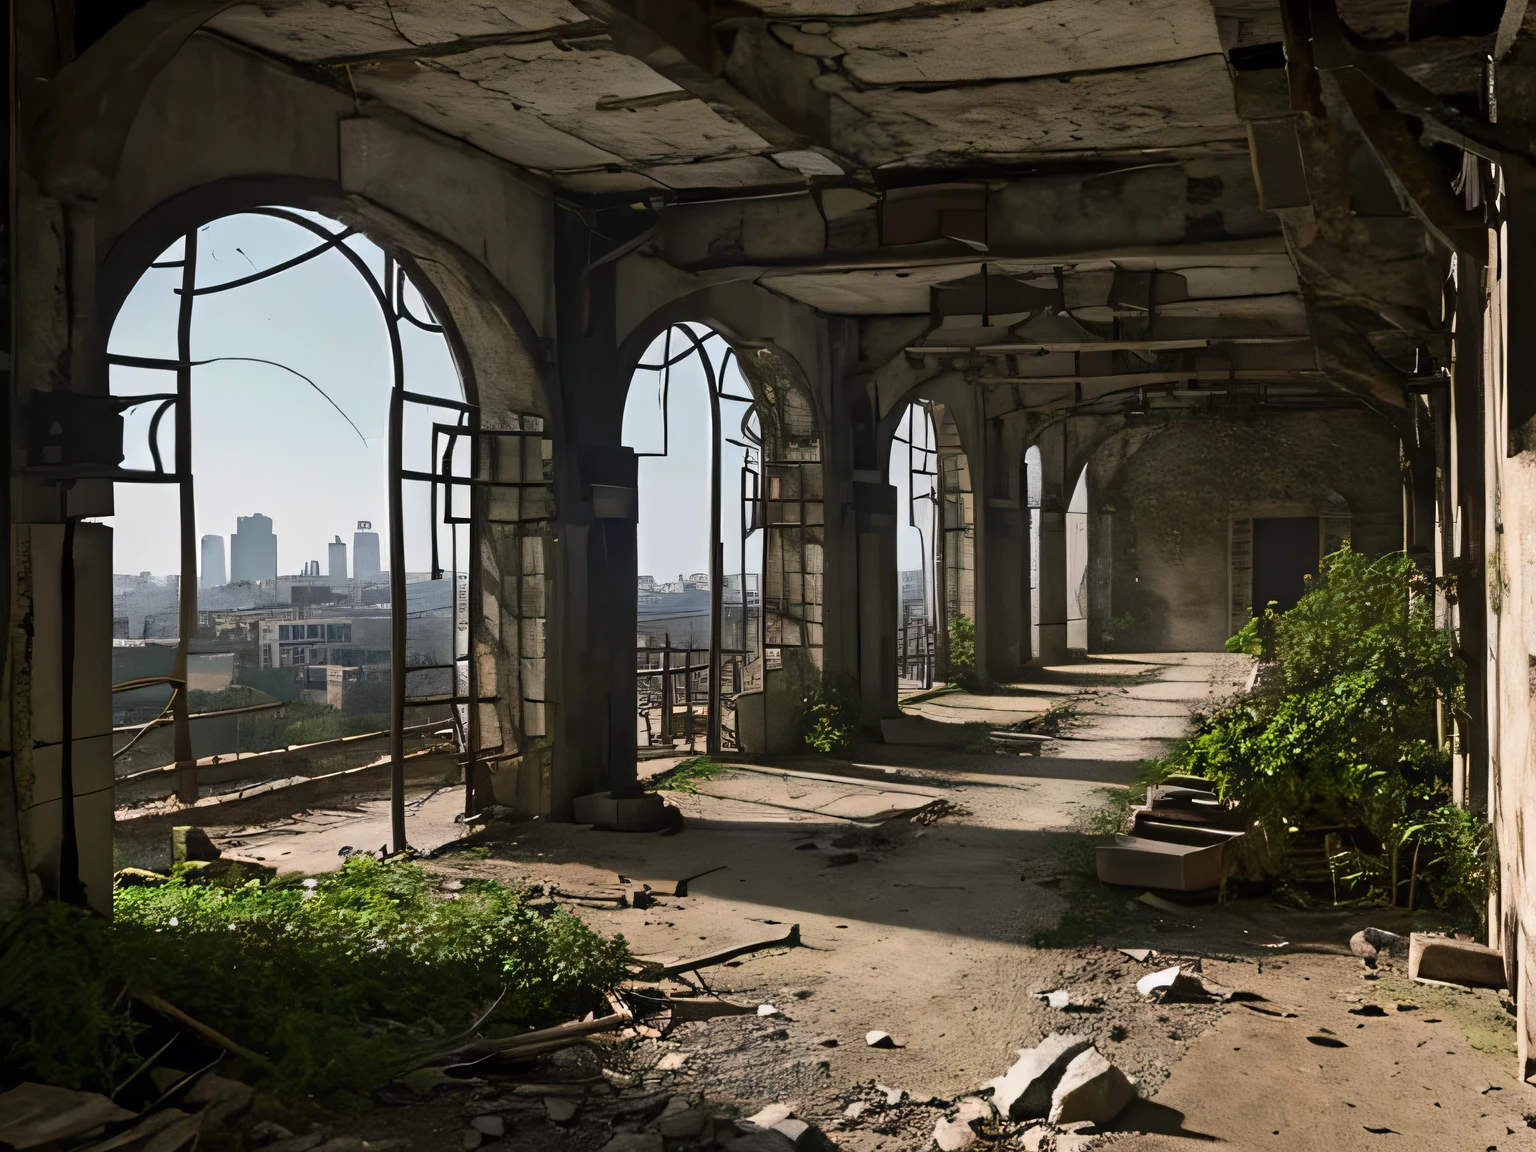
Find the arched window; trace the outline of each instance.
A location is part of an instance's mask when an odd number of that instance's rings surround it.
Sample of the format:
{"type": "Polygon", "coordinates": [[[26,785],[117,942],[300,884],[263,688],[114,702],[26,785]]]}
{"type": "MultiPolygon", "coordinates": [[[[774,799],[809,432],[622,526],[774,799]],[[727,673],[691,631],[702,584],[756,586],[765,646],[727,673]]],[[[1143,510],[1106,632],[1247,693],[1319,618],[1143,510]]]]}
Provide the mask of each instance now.
{"type": "Polygon", "coordinates": [[[761,689],[766,643],[762,602],[765,534],[762,530],[763,438],[757,403],[733,347],[704,324],[671,325],[652,342],[636,368],[626,403],[623,438],[639,455],[637,547],[637,671],[639,683],[637,745],[643,749],[685,747],[710,751],[740,747],[735,701],[742,692],[761,689]]]}
{"type": "Polygon", "coordinates": [[[894,437],[888,471],[890,484],[897,489],[897,566],[898,572],[897,675],[900,688],[932,688],[938,639],[936,611],[940,595],[939,541],[935,530],[938,505],[938,448],[930,401],[917,401],[908,406],[894,437]]]}
{"type": "Polygon", "coordinates": [[[115,681],[150,681],[116,694],[119,780],[148,780],[161,768],[132,766],[167,729],[177,792],[185,802],[210,789],[263,777],[333,771],[388,756],[392,764],[392,848],[405,847],[405,761],[410,753],[448,746],[469,767],[506,742],[493,713],[480,707],[496,690],[471,654],[470,604],[477,602],[479,539],[487,522],[540,521],[550,513],[540,420],[486,431],[464,386],[442,323],[403,263],[354,229],[312,211],[260,206],[189,230],[147,268],[116,316],[109,343],[110,387],[125,420],[125,458],[115,474],[115,627],[120,663],[142,665],[144,676],[114,675],[115,681]],[[296,743],[316,745],[307,758],[285,751],[296,743]]]}

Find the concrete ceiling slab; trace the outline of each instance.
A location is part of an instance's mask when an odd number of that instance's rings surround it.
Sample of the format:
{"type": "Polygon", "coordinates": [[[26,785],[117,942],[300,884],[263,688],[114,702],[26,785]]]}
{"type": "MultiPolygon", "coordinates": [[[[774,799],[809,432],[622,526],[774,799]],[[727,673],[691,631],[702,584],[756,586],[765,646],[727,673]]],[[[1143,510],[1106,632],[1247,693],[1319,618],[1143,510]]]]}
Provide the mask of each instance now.
{"type": "Polygon", "coordinates": [[[1175,63],[1074,76],[1065,81],[1053,78],[1003,82],[928,91],[902,90],[842,91],[833,102],[834,144],[838,149],[876,165],[949,155],[1023,158],[1064,153],[1095,153],[1179,147],[1244,136],[1244,126],[1237,116],[1226,59],[1218,54],[1175,63]]]}
{"type": "Polygon", "coordinates": [[[861,85],[948,83],[1034,77],[1172,61],[1222,52],[1214,14],[1208,0],[1133,0],[1108,6],[1096,0],[1047,0],[1032,5],[975,11],[911,12],[898,19],[833,27],[826,37],[845,51],[840,66],[861,85]]]}
{"type": "Polygon", "coordinates": [[[691,163],[653,167],[645,169],[647,175],[667,187],[680,190],[762,187],[802,187],[806,178],[799,172],[786,169],[763,156],[741,156],[732,158],[699,160],[691,163]]]}
{"type": "Polygon", "coordinates": [[[578,169],[620,163],[621,157],[563,131],[533,113],[521,111],[503,94],[467,82],[452,72],[407,61],[405,68],[356,72],[354,82],[360,94],[376,99],[431,128],[463,140],[492,154],[533,169],[578,169]]]}
{"type": "Polygon", "coordinates": [[[828,313],[852,315],[901,314],[924,314],[930,312],[930,289],[937,284],[979,273],[980,266],[978,262],[971,264],[902,268],[863,269],[850,271],[816,271],[768,272],[758,280],[761,285],[828,313]]]}
{"type": "Polygon", "coordinates": [[[495,4],[480,0],[345,0],[263,0],[230,8],[212,20],[208,27],[245,43],[294,60],[317,61],[339,56],[392,51],[455,40],[463,37],[532,32],[585,21],[586,17],[565,0],[520,0],[495,4]]]}

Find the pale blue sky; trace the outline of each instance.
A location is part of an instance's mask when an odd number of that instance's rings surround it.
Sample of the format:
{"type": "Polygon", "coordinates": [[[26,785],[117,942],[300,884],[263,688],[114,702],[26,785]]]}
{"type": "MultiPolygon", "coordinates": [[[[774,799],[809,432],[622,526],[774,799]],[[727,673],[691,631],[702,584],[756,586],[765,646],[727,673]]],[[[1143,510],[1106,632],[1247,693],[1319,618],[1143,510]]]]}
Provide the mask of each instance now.
{"type": "MultiPolygon", "coordinates": [[[[305,561],[319,560],[325,571],[327,542],[339,534],[349,546],[357,520],[373,521],[387,567],[388,543],[385,477],[390,360],[384,320],[367,284],[343,255],[332,251],[268,279],[195,300],[192,359],[244,356],[276,360],[313,379],[357,426],[357,430],[306,382],[274,366],[244,362],[212,363],[193,372],[193,452],[198,534],[231,535],[238,516],[260,511],[275,520],[280,574],[297,573],[305,561]]],[[[320,239],[290,222],[243,213],[208,224],[198,232],[198,287],[222,283],[282,262],[314,246],[320,239]]],[[[118,484],[116,494],[114,571],[178,572],[177,493],[170,485],[118,484]]],[[[175,357],[180,268],[148,270],[125,302],[112,329],[109,349],[116,354],[175,357]]],[[[408,387],[434,395],[461,396],[458,377],[443,337],[402,324],[408,387]]],[[[407,486],[407,569],[422,570],[429,566],[426,495],[407,486]]],[[[147,432],[153,405],[144,405],[127,413],[124,467],[149,467],[147,432]]],[[[429,421],[453,419],[447,410],[414,409],[405,434],[407,466],[425,466],[429,421]]],[[[111,387],[117,393],[174,391],[172,373],[114,367],[111,387]]],[[[346,242],[380,275],[384,255],[369,242],[357,236],[346,242]]],[[[173,423],[168,412],[158,439],[168,469],[174,454],[173,423]]],[[[426,316],[426,306],[408,289],[414,313],[426,316]]],[[[182,244],[178,240],[160,259],[180,259],[182,244]]]]}

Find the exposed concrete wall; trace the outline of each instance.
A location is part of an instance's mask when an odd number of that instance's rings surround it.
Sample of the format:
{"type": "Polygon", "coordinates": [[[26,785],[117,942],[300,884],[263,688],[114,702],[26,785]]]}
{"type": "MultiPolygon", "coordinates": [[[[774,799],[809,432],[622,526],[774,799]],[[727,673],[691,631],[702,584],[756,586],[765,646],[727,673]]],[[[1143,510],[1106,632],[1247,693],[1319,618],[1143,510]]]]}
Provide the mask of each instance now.
{"type": "Polygon", "coordinates": [[[1397,549],[1402,545],[1399,438],[1383,420],[1359,410],[1314,412],[1256,412],[1249,416],[1197,415],[1117,433],[1098,448],[1089,462],[1089,650],[1152,651],[1219,650],[1229,635],[1229,523],[1235,515],[1316,515],[1333,492],[1343,496],[1352,512],[1352,546],[1371,555],[1397,549]],[[1130,627],[1112,627],[1109,617],[1134,618],[1130,627]]]}

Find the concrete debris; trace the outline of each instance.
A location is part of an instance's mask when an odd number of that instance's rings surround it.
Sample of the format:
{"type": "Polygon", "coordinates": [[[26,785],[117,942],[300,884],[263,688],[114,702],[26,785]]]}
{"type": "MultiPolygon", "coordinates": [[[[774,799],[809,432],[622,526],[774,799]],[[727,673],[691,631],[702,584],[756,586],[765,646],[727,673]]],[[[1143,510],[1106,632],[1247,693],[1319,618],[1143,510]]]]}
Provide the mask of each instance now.
{"type": "Polygon", "coordinates": [[[857,1101],[847,1105],[842,1114],[845,1119],[852,1120],[856,1120],[860,1118],[864,1112],[868,1110],[870,1106],[869,1102],[861,1101],[857,1101]]]}
{"type": "Polygon", "coordinates": [[[979,1097],[972,1096],[963,1098],[959,1101],[956,1119],[964,1123],[971,1124],[981,1121],[991,1121],[995,1116],[995,1112],[991,1103],[979,1097]]]}
{"type": "Polygon", "coordinates": [[[1150,997],[1159,1002],[1208,1002],[1214,1000],[1224,1002],[1232,997],[1231,992],[1213,985],[1208,985],[1195,973],[1181,966],[1172,966],[1147,975],[1137,981],[1136,988],[1141,995],[1150,997]]]}
{"type": "Polygon", "coordinates": [[[1044,1001],[1050,1007],[1054,1009],[1066,1009],[1070,1004],[1070,994],[1064,990],[1057,990],[1047,992],[1035,993],[1035,998],[1044,1001]]]}
{"type": "Polygon", "coordinates": [[[893,1107],[899,1105],[907,1094],[904,1089],[890,1087],[877,1083],[875,1087],[876,1091],[884,1093],[886,1106],[893,1107]]]}
{"type": "Polygon", "coordinates": [[[664,1072],[681,1070],[689,1058],[689,1054],[679,1051],[672,1051],[664,1054],[655,1066],[655,1070],[664,1072]]]}
{"type": "Polygon", "coordinates": [[[766,1107],[753,1115],[745,1119],[745,1123],[757,1129],[770,1129],[782,1121],[790,1118],[795,1114],[793,1105],[781,1103],[776,1103],[766,1107]]]}
{"type": "Polygon", "coordinates": [[[1136,1097],[1136,1090],[1127,1077],[1095,1048],[1091,1047],[1077,1055],[1065,1069],[1051,1099],[1049,1120],[1057,1125],[1086,1120],[1098,1125],[1108,1124],[1136,1097]]]}
{"type": "Polygon", "coordinates": [[[1035,1048],[1018,1050],[1019,1058],[1007,1072],[982,1086],[993,1088],[992,1103],[1000,1115],[1011,1120],[1027,1120],[1046,1116],[1051,1109],[1052,1094],[1064,1071],[1074,1058],[1092,1046],[1091,1042],[1083,1037],[1058,1033],[1047,1037],[1035,1048]]]}
{"type": "Polygon", "coordinates": [[[1025,1152],[1041,1152],[1047,1139],[1051,1134],[1051,1129],[1044,1125],[1035,1125],[1025,1130],[1019,1138],[1019,1147],[1025,1152]]]}
{"type": "Polygon", "coordinates": [[[871,1030],[865,1034],[865,1042],[869,1047],[890,1049],[900,1047],[889,1033],[878,1030],[871,1030]]]}
{"type": "Polygon", "coordinates": [[[1080,1133],[1065,1133],[1057,1137],[1055,1145],[1055,1152],[1084,1152],[1095,1145],[1098,1141],[1098,1136],[1080,1133]]]}
{"type": "Polygon", "coordinates": [[[499,1137],[505,1134],[505,1125],[501,1115],[489,1114],[474,1117],[470,1122],[471,1127],[483,1134],[492,1137],[499,1137]]]}
{"type": "Polygon", "coordinates": [[[790,1140],[796,1152],[835,1152],[836,1146],[814,1125],[800,1119],[791,1117],[773,1126],[772,1131],[790,1140]]]}
{"type": "Polygon", "coordinates": [[[1158,956],[1155,950],[1144,948],[1123,948],[1118,950],[1122,954],[1139,963],[1145,963],[1148,959],[1158,956]]]}
{"type": "Polygon", "coordinates": [[[49,1142],[70,1139],[84,1134],[104,1124],[133,1118],[135,1114],[118,1106],[105,1096],[95,1093],[76,1091],[28,1082],[0,1095],[0,1140],[18,1149],[26,1149],[49,1142]]]}
{"type": "Polygon", "coordinates": [[[978,1137],[969,1125],[956,1121],[940,1118],[936,1123],[933,1134],[933,1141],[942,1152],[961,1152],[977,1143],[978,1137]]]}
{"type": "Polygon", "coordinates": [[[769,1017],[781,1015],[776,1006],[764,1003],[758,1006],[757,1011],[757,1015],[761,1017],[769,1017]]]}
{"type": "Polygon", "coordinates": [[[580,1108],[581,1102],[579,1098],[546,1096],[543,1100],[546,1115],[551,1122],[558,1124],[565,1124],[574,1120],[580,1108]]]}
{"type": "Polygon", "coordinates": [[[1376,928],[1368,927],[1354,934],[1350,940],[1351,951],[1362,959],[1368,967],[1375,967],[1378,959],[1384,956],[1392,956],[1403,957],[1407,951],[1406,942],[1403,937],[1397,934],[1376,928]]]}
{"type": "Polygon", "coordinates": [[[665,1140],[695,1140],[713,1125],[709,1114],[697,1109],[685,1108],[669,1115],[665,1114],[657,1120],[657,1130],[665,1140]]]}
{"type": "Polygon", "coordinates": [[[664,1152],[663,1138],[660,1134],[648,1132],[624,1132],[616,1135],[601,1147],[601,1152],[664,1152]]]}
{"type": "Polygon", "coordinates": [[[1473,986],[1503,988],[1506,982],[1503,957],[1500,952],[1474,942],[1423,933],[1413,933],[1410,938],[1408,954],[1410,978],[1473,986]]]}

